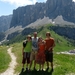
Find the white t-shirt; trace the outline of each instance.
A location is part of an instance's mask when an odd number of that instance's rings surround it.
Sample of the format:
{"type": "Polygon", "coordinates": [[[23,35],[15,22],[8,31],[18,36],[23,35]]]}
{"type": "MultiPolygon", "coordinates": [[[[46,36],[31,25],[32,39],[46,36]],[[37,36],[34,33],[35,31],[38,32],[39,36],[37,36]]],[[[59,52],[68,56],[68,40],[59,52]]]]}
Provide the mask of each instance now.
{"type": "Polygon", "coordinates": [[[32,50],[38,50],[38,37],[34,38],[33,36],[32,38],[32,50]]]}

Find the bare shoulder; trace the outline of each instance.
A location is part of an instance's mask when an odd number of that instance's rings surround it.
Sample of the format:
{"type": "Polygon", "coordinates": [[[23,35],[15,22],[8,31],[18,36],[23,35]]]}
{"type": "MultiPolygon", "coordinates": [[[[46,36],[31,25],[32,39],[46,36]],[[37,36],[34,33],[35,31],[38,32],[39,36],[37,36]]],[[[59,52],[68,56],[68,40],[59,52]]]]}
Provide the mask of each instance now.
{"type": "Polygon", "coordinates": [[[55,39],[51,37],[50,39],[54,40],[55,39]]]}

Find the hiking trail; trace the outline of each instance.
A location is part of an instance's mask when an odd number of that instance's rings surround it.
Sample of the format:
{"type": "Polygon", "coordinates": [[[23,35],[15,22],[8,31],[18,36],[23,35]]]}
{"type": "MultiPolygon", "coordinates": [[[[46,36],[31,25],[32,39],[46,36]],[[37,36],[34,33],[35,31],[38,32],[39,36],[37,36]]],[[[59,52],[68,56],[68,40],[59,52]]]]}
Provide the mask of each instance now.
{"type": "Polygon", "coordinates": [[[11,61],[8,68],[5,72],[1,73],[0,75],[17,75],[13,73],[16,71],[14,70],[16,65],[17,65],[16,59],[16,55],[15,57],[14,53],[12,53],[11,49],[12,51],[12,47],[10,47],[7,51],[11,58],[11,61]]]}

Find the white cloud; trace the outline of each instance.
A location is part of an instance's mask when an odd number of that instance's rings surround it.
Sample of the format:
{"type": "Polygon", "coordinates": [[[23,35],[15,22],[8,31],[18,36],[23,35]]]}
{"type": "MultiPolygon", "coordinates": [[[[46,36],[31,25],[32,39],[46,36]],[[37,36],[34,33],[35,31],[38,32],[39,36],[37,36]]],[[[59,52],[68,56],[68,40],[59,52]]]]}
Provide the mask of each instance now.
{"type": "Polygon", "coordinates": [[[73,0],[74,1],[75,3],[75,0],[73,0]]]}
{"type": "Polygon", "coordinates": [[[7,2],[18,7],[19,6],[29,5],[34,4],[38,1],[36,0],[0,0],[0,1],[5,2],[7,2]]]}

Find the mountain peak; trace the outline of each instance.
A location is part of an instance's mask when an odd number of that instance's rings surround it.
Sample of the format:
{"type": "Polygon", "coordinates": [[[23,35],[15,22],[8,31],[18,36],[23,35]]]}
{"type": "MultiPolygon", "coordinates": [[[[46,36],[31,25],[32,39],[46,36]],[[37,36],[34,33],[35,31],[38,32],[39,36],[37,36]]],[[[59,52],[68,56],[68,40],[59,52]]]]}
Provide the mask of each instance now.
{"type": "Polygon", "coordinates": [[[63,16],[63,20],[64,18],[67,22],[68,21],[75,23],[75,13],[74,15],[75,9],[75,4],[71,1],[73,0],[47,0],[46,3],[37,3],[34,5],[27,6],[23,7],[21,7],[13,11],[13,17],[12,18],[10,27],[13,27],[14,25],[14,27],[22,25],[22,27],[24,27],[36,21],[36,20],[41,18],[42,20],[44,17],[44,16],[48,17],[53,20],[54,19],[59,15],[62,15],[63,16]]]}

